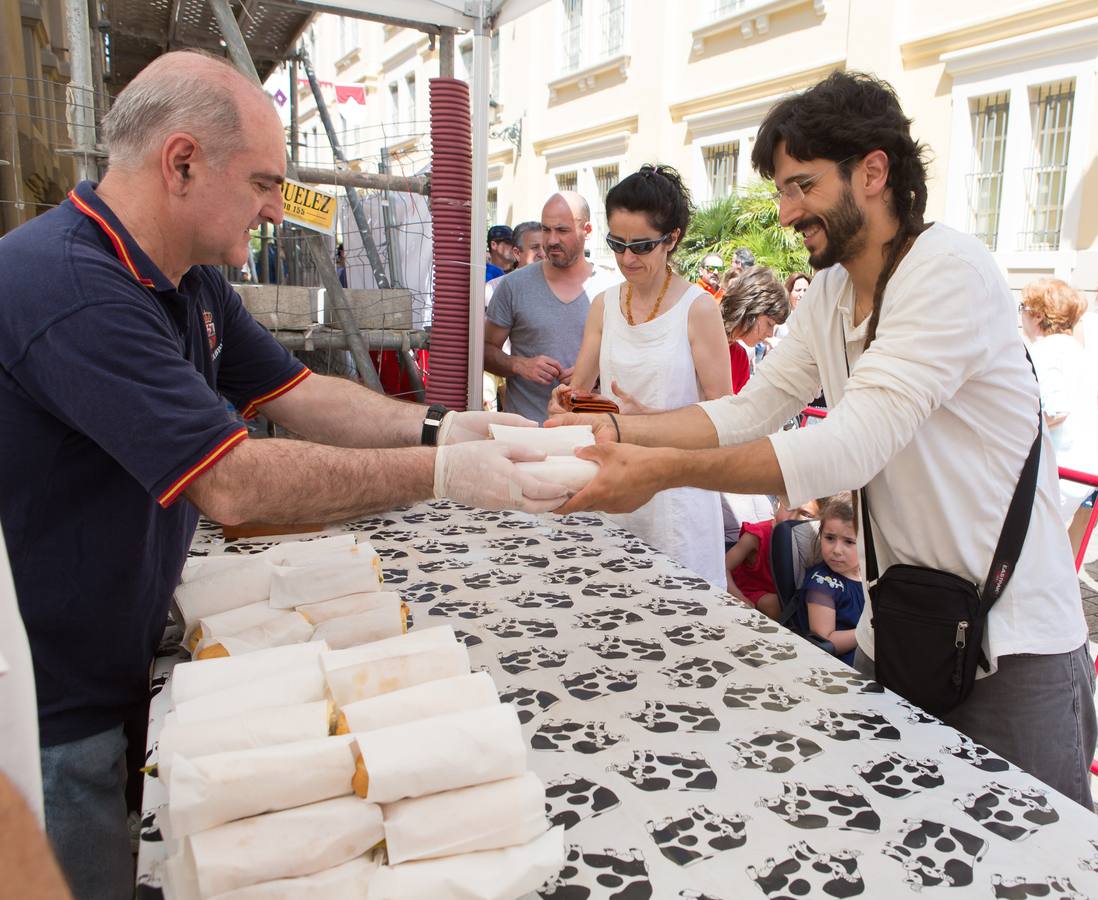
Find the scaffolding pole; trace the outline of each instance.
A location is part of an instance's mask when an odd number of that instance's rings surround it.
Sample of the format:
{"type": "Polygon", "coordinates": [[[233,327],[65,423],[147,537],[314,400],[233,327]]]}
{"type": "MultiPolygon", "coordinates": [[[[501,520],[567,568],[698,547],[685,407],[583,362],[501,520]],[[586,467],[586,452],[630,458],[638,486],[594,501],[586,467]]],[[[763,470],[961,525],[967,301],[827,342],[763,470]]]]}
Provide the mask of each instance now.
{"type": "MultiPolygon", "coordinates": [[[[331,302],[339,325],[346,334],[348,348],[358,371],[370,388],[379,392],[384,392],[381,383],[344,292],[324,238],[319,233],[309,233],[303,238],[312,256],[317,272],[331,302]]],[[[212,9],[229,52],[230,57],[236,68],[262,89],[256,69],[228,0],[209,0],[212,9]]],[[[289,158],[287,168],[288,177],[296,178],[296,167],[289,158]]]]}

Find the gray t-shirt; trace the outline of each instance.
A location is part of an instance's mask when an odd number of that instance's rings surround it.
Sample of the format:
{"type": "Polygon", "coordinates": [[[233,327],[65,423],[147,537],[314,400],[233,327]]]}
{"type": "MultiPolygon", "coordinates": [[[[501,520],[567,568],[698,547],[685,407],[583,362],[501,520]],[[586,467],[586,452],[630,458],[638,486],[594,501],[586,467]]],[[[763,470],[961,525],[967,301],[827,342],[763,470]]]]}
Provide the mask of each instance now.
{"type": "MultiPolygon", "coordinates": [[[[567,368],[575,365],[591,300],[607,287],[621,280],[620,275],[595,267],[578,297],[567,303],[561,302],[549,287],[542,270],[543,263],[534,263],[494,280],[492,297],[485,314],[489,321],[508,330],[512,354],[521,357],[550,356],[567,368]]],[[[542,424],[547,417],[547,408],[552,390],[559,382],[540,384],[521,377],[507,378],[505,411],[519,414],[542,424]]]]}

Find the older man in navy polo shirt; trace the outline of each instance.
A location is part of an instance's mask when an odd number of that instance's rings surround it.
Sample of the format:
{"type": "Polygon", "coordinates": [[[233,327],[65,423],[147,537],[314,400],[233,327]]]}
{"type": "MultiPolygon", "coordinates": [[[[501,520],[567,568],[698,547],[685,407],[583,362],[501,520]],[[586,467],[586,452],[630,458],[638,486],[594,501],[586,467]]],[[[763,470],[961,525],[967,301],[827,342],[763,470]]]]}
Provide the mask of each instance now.
{"type": "Polygon", "coordinates": [[[81,183],[63,204],[0,240],[6,295],[0,307],[0,511],[21,609],[32,648],[38,699],[47,831],[78,897],[132,897],[133,889],[124,793],[126,743],[122,724],[147,704],[149,667],[200,511],[219,521],[331,521],[439,495],[490,508],[550,509],[562,503],[562,489],[530,478],[513,466],[520,453],[485,440],[488,422],[526,420],[402,404],[346,381],[311,374],[254,321],[214,265],[241,266],[247,258],[250,227],[282,220],[281,183],[285,170],[283,129],[266,95],[221,60],[194,53],[171,53],[157,59],[119,95],[105,125],[110,169],[101,184],[81,183]],[[245,427],[226,414],[225,397],[247,416],[258,411],[309,440],[249,440],[245,427]]]}

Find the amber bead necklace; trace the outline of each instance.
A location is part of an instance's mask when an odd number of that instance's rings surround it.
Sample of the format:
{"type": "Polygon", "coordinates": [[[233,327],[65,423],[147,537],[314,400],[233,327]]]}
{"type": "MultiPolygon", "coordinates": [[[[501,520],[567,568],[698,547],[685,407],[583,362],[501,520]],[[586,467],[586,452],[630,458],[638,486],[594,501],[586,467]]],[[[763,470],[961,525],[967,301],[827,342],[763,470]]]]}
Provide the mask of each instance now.
{"type": "MultiPolygon", "coordinates": [[[[666,276],[654,306],[651,312],[642,324],[652,321],[657,315],[670,283],[672,275],[672,270],[669,264],[666,267],[666,276]]],[[[630,282],[627,286],[625,301],[625,309],[627,322],[631,326],[635,325],[632,313],[631,304],[633,292],[633,286],[630,282]]]]}

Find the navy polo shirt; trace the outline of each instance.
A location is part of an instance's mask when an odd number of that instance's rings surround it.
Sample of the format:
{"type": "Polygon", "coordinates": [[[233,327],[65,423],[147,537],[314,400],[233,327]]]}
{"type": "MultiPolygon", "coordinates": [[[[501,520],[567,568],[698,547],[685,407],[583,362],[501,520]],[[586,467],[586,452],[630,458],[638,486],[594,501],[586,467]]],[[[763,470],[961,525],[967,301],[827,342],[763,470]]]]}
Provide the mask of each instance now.
{"type": "Polygon", "coordinates": [[[5,279],[0,310],[0,517],[34,661],[42,743],[46,746],[76,740],[114,727],[147,703],[149,669],[197,522],[198,511],[181,495],[188,484],[247,436],[246,429],[226,412],[225,397],[246,414],[290,389],[310,374],[245,311],[239,297],[215,267],[192,267],[177,288],[162,275],[86,181],[71,192],[67,201],[0,238],[0,271],[5,279]]]}

